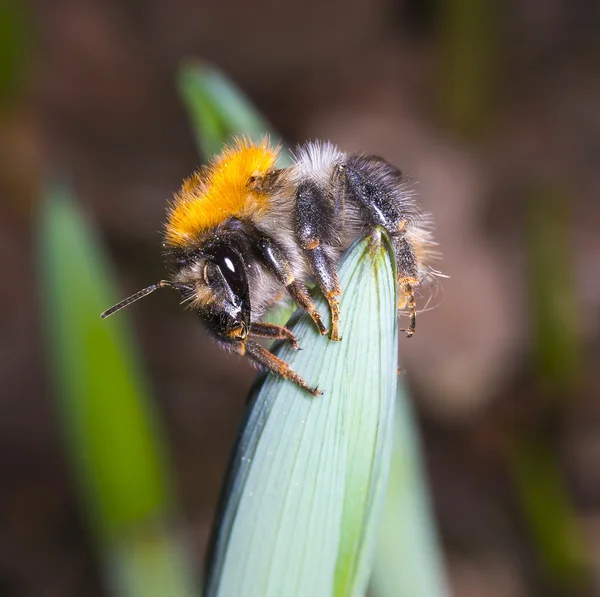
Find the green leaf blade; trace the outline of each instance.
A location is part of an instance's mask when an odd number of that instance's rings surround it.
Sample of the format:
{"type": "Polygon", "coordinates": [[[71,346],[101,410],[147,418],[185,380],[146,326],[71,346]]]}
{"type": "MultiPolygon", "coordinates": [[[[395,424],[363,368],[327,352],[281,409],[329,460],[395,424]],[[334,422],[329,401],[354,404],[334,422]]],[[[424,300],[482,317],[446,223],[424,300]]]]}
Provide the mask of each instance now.
{"type": "Polygon", "coordinates": [[[39,232],[39,264],[48,355],[66,447],[72,469],[104,566],[111,593],[123,597],[158,596],[189,597],[195,593],[184,550],[170,529],[173,500],[159,427],[150,403],[147,385],[122,317],[102,321],[99,314],[115,300],[111,275],[98,239],[75,205],[66,189],[58,187],[50,191],[41,209],[39,232]]]}
{"type": "Polygon", "coordinates": [[[371,590],[372,597],[400,597],[418,595],[430,597],[449,597],[450,591],[444,568],[443,558],[438,539],[425,480],[417,427],[410,397],[405,383],[399,379],[396,403],[394,445],[382,527],[378,538],[371,590]]]}
{"type": "MultiPolygon", "coordinates": [[[[393,418],[397,363],[397,324],[393,253],[377,231],[373,237],[357,243],[341,264],[342,298],[342,341],[336,344],[318,335],[310,321],[300,317],[292,327],[305,350],[296,353],[284,344],[278,354],[311,384],[318,382],[325,395],[314,399],[288,381],[269,376],[253,401],[235,453],[208,577],[207,597],[217,597],[242,594],[248,597],[291,596],[360,596],[365,592],[387,480],[393,440],[393,418]]],[[[323,314],[327,310],[323,300],[317,304],[323,314]]]]}
{"type": "MultiPolygon", "coordinates": [[[[235,136],[246,136],[255,142],[260,142],[267,134],[275,146],[281,141],[270,125],[240,90],[218,70],[197,60],[184,62],[178,70],[178,87],[187,109],[195,135],[198,148],[203,155],[207,157],[220,153],[224,144],[230,143],[235,136]]],[[[278,162],[280,166],[289,165],[289,158],[283,153],[278,162]]]]}
{"type": "Polygon", "coordinates": [[[147,392],[137,358],[133,354],[122,319],[102,321],[98,315],[113,301],[107,267],[99,252],[98,245],[71,202],[66,190],[55,190],[52,199],[46,203],[42,217],[41,256],[48,336],[61,411],[65,419],[72,448],[86,449],[77,462],[78,472],[95,508],[93,516],[107,535],[117,534],[126,526],[145,519],[168,505],[169,493],[162,452],[153,417],[145,400],[147,392]]]}

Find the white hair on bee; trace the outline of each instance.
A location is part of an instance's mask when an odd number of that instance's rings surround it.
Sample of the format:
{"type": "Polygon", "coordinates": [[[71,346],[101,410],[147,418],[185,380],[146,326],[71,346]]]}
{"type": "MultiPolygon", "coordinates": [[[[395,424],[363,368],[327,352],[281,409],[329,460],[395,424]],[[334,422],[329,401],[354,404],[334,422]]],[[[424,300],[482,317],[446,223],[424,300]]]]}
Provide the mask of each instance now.
{"type": "Polygon", "coordinates": [[[443,301],[444,286],[441,280],[450,278],[450,276],[433,267],[430,263],[442,259],[442,253],[436,248],[440,245],[434,239],[433,235],[435,224],[434,217],[430,212],[420,213],[417,223],[409,228],[406,233],[407,238],[413,247],[417,256],[419,284],[417,293],[420,298],[425,300],[425,305],[416,310],[419,315],[438,308],[443,301]]]}
{"type": "Polygon", "coordinates": [[[429,265],[420,270],[421,279],[417,293],[417,296],[425,301],[422,307],[417,308],[417,314],[423,314],[435,310],[443,303],[445,298],[444,294],[445,292],[443,280],[451,277],[445,274],[429,265]]]}
{"type": "Polygon", "coordinates": [[[296,148],[295,152],[291,152],[295,165],[291,172],[292,180],[296,183],[308,179],[327,187],[331,184],[331,179],[333,168],[341,163],[345,160],[346,154],[341,151],[329,141],[311,141],[296,148]]]}
{"type": "Polygon", "coordinates": [[[441,258],[441,252],[437,249],[438,244],[433,237],[434,223],[433,218],[430,213],[419,214],[419,219],[406,232],[406,237],[413,248],[419,264],[419,277],[421,282],[431,278],[432,274],[432,270],[430,263],[441,258]]]}

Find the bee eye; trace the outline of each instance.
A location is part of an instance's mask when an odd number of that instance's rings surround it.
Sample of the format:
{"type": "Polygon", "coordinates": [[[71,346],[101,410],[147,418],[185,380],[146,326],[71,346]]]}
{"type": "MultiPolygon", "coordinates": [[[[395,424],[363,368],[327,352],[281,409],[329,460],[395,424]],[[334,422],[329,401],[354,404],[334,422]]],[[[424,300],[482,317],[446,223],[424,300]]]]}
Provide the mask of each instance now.
{"type": "Polygon", "coordinates": [[[213,254],[215,264],[218,266],[222,274],[233,292],[238,296],[246,294],[247,289],[247,281],[243,263],[239,255],[227,246],[223,245],[217,248],[213,254]]]}

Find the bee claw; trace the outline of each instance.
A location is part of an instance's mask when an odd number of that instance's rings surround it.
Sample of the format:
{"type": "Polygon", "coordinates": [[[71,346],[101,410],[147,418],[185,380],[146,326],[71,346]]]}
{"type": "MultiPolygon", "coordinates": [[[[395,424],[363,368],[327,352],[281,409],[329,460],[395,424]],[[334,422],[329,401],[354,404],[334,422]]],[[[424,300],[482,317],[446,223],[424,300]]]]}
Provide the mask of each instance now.
{"type": "Polygon", "coordinates": [[[316,318],[312,320],[314,320],[317,326],[320,335],[325,335],[329,333],[329,329],[325,327],[321,320],[316,318]]]}
{"type": "Polygon", "coordinates": [[[415,334],[415,330],[410,328],[400,328],[399,331],[401,332],[405,332],[407,338],[411,338],[415,334]]]}
{"type": "Polygon", "coordinates": [[[300,345],[297,338],[296,337],[291,331],[286,328],[283,328],[286,330],[285,335],[286,333],[286,337],[289,342],[292,349],[296,351],[301,349],[300,345]]]}

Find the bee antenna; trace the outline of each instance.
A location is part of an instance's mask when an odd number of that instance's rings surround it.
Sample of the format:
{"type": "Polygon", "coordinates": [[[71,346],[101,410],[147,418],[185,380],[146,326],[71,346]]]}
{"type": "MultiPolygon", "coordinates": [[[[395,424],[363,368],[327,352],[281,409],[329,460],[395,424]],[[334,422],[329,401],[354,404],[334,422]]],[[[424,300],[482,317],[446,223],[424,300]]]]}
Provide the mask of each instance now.
{"type": "Polygon", "coordinates": [[[173,288],[178,289],[180,285],[164,280],[162,280],[157,283],[139,291],[118,303],[105,311],[101,314],[101,318],[105,319],[120,310],[145,297],[160,288],[173,288]]]}

